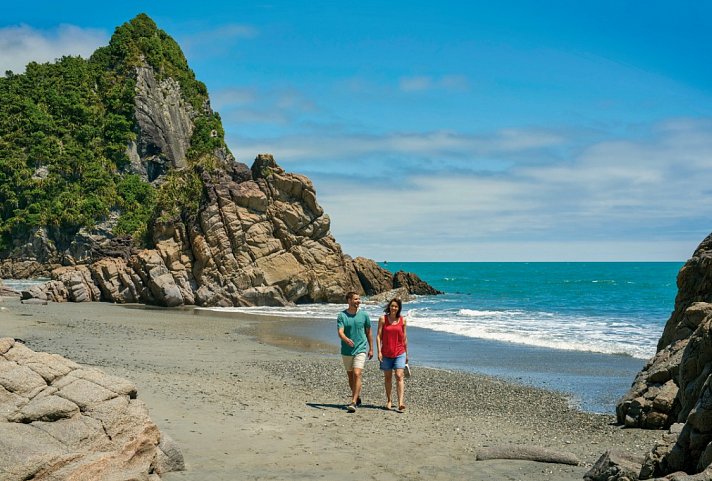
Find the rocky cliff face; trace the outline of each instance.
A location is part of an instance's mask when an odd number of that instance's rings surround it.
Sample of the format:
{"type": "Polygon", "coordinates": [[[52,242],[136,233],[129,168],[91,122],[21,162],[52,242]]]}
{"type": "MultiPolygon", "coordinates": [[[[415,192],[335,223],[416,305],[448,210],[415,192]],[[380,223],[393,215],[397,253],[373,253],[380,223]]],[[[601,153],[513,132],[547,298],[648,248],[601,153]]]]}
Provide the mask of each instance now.
{"type": "Polygon", "coordinates": [[[710,318],[712,297],[712,234],[702,242],[679,272],[677,279],[678,290],[673,311],[658,343],[658,351],[637,376],[631,388],[617,406],[618,421],[628,426],[651,428],[667,427],[676,422],[684,422],[697,400],[701,387],[712,367],[705,364],[705,356],[701,357],[699,341],[704,335],[704,330],[710,318]]]}
{"type": "Polygon", "coordinates": [[[155,248],[132,252],[118,251],[115,255],[84,264],[57,267],[50,272],[52,282],[27,291],[24,296],[57,301],[104,301],[124,303],[136,302],[169,306],[188,305],[213,306],[286,305],[290,303],[326,302],[342,302],[347,291],[370,295],[400,287],[418,294],[439,293],[412,274],[400,273],[393,275],[369,259],[359,258],[355,261],[345,255],[329,231],[330,219],[317,202],[314,187],[307,177],[285,172],[269,154],[257,157],[251,169],[243,164],[234,163],[217,172],[203,173],[204,201],[197,218],[192,223],[177,219],[157,225],[154,231],[155,248]]]}
{"type": "Polygon", "coordinates": [[[194,111],[184,100],[178,83],[170,77],[158,80],[153,69],[146,65],[136,68],[135,118],[139,128],[138,142],[129,144],[129,153],[134,171],[143,175],[152,181],[171,168],[187,168],[186,154],[189,149],[193,126],[194,111]]]}
{"type": "MultiPolygon", "coordinates": [[[[702,242],[679,272],[677,279],[678,292],[673,313],[668,321],[658,344],[658,351],[637,376],[629,392],[622,398],[617,407],[618,422],[629,427],[656,428],[669,428],[669,432],[651,449],[639,470],[638,479],[660,478],[678,472],[674,479],[695,481],[712,480],[712,361],[712,234],[702,242]]],[[[588,479],[624,480],[621,476],[605,477],[591,475],[588,479]]]]}

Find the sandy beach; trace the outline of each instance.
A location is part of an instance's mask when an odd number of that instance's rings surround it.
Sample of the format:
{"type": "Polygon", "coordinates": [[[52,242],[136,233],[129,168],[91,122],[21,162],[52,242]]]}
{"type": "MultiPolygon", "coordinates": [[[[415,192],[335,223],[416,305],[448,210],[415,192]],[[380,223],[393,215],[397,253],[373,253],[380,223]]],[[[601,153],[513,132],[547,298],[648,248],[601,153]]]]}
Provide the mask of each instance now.
{"type": "Polygon", "coordinates": [[[355,414],[346,413],[347,384],[340,358],[333,346],[283,333],[284,320],[259,319],[192,309],[165,309],[95,303],[75,304],[23,304],[7,297],[0,302],[0,337],[21,338],[32,350],[52,352],[134,381],[156,424],[180,445],[186,461],[187,471],[167,474],[165,480],[315,479],[372,480],[570,480],[579,479],[607,448],[642,456],[662,433],[614,426],[614,416],[583,413],[570,408],[564,396],[483,376],[418,367],[414,358],[414,375],[406,384],[407,412],[385,411],[382,376],[375,361],[368,362],[364,378],[363,405],[355,414]],[[523,461],[501,460],[475,461],[478,450],[503,446],[537,446],[576,455],[582,461],[579,466],[523,461]]]}

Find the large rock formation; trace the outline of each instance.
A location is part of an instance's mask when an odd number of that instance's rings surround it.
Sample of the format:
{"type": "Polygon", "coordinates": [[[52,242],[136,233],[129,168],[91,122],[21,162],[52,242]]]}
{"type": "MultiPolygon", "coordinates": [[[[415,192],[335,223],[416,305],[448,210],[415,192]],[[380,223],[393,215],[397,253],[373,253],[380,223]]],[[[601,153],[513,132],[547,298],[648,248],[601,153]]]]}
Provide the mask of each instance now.
{"type": "MultiPolygon", "coordinates": [[[[316,192],[310,180],[304,176],[285,172],[268,153],[258,156],[251,168],[235,160],[226,145],[219,116],[212,111],[205,86],[196,80],[177,44],[143,13],[117,29],[108,46],[98,50],[89,61],[100,74],[92,92],[114,116],[101,122],[120,126],[94,140],[108,144],[94,155],[125,149],[126,158],[114,159],[118,178],[131,177],[134,189],[155,188],[153,211],[141,218],[142,229],[131,223],[136,239],[117,226],[140,206],[127,207],[120,196],[93,225],[39,225],[13,239],[11,247],[0,253],[0,278],[52,277],[51,283],[24,292],[24,296],[56,301],[138,302],[166,306],[190,305],[213,306],[274,305],[313,302],[342,302],[347,290],[370,295],[404,286],[410,293],[431,294],[438,292],[409,273],[392,274],[368,259],[351,260],[330,233],[330,219],[316,201],[316,192]],[[120,87],[126,89],[117,99],[115,90],[120,87]]],[[[12,217],[9,225],[22,224],[23,220],[12,217]]],[[[120,182],[110,185],[118,192],[120,182]]]]}
{"type": "Polygon", "coordinates": [[[85,480],[106,481],[158,481],[163,473],[184,469],[182,455],[171,440],[160,433],[157,427],[150,419],[145,405],[138,400],[135,386],[127,380],[107,375],[97,369],[84,367],[55,354],[35,352],[11,338],[2,338],[0,342],[0,479],[7,481],[33,480],[38,481],[81,481],[85,480]]]}
{"type": "MultiPolygon", "coordinates": [[[[702,242],[679,272],[677,279],[678,292],[673,313],[667,323],[658,345],[658,351],[637,376],[629,392],[622,398],[617,407],[617,418],[620,423],[630,427],[655,428],[669,428],[668,432],[648,453],[638,472],[637,479],[672,478],[678,481],[712,481],[712,234],[702,242]]],[[[627,475],[615,474],[616,469],[607,469],[608,475],[604,469],[587,479],[595,480],[604,479],[608,481],[634,479],[627,475]]]]}
{"type": "Polygon", "coordinates": [[[143,303],[167,306],[189,305],[212,306],[278,305],[313,302],[342,302],[345,293],[351,290],[368,295],[403,287],[416,294],[437,294],[437,291],[412,274],[400,272],[394,275],[366,258],[352,259],[345,255],[329,231],[330,220],[318,203],[313,185],[307,177],[285,172],[270,155],[259,155],[250,169],[236,162],[210,175],[204,173],[204,202],[195,221],[190,223],[178,219],[158,225],[154,232],[155,248],[135,251],[128,256],[103,257],[91,263],[59,267],[51,270],[51,282],[26,291],[23,297],[60,301],[104,301],[124,303],[143,303]]]}
{"type": "Polygon", "coordinates": [[[697,399],[711,367],[706,364],[707,354],[700,352],[699,340],[704,337],[704,330],[712,310],[708,303],[712,302],[712,234],[702,242],[679,272],[677,279],[678,290],[673,311],[658,343],[658,351],[637,376],[629,392],[622,398],[617,407],[618,421],[626,426],[650,428],[665,428],[676,422],[684,422],[697,399]]]}

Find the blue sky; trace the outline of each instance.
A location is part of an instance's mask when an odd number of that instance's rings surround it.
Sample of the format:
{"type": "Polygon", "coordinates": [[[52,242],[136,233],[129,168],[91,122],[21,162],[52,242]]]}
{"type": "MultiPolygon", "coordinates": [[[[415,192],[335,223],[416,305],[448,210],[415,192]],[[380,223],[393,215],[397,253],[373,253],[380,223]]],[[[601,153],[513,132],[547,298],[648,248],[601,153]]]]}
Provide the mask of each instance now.
{"type": "Polygon", "coordinates": [[[239,160],[250,165],[257,153],[271,152],[284,169],[311,177],[320,202],[332,219],[332,233],[349,255],[401,261],[607,261],[685,261],[712,226],[712,1],[528,1],[254,2],[78,2],[60,2],[14,2],[5,6],[0,23],[0,70],[20,72],[29,60],[48,61],[63,55],[87,55],[107,41],[116,26],[144,11],[180,43],[197,77],[207,84],[213,105],[223,118],[228,145],[239,160]]]}

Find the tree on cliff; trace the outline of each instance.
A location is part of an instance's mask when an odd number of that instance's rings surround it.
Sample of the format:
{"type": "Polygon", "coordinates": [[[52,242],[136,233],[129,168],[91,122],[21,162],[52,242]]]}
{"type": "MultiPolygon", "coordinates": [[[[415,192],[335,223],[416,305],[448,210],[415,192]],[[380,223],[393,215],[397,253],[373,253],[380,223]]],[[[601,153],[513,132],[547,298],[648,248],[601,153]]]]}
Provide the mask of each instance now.
{"type": "Polygon", "coordinates": [[[196,209],[195,199],[200,197],[198,177],[192,169],[195,165],[216,163],[211,156],[215,149],[227,149],[219,115],[210,111],[206,86],[196,79],[177,43],[143,13],[117,28],[108,45],[99,49],[88,60],[68,56],[51,63],[29,63],[24,74],[7,73],[0,81],[0,250],[11,249],[14,238],[24,242],[36,228],[46,228],[51,239],[60,244],[69,242],[80,228],[93,226],[107,219],[112,213],[118,216],[114,233],[132,235],[138,244],[145,244],[151,220],[165,211],[180,214],[184,208],[196,209]],[[151,179],[132,173],[127,146],[136,141],[138,129],[135,112],[137,67],[150,65],[159,81],[169,77],[177,82],[184,100],[192,109],[194,127],[187,155],[188,169],[171,173],[157,182],[158,192],[148,184],[151,179]]]}

